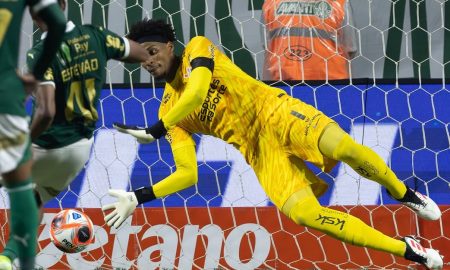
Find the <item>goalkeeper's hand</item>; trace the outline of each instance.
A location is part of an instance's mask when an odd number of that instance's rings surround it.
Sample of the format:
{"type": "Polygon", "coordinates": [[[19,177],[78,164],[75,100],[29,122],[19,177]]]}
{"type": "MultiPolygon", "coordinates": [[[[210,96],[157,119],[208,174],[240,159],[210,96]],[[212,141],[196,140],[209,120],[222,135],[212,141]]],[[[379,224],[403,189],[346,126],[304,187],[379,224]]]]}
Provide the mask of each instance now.
{"type": "Polygon", "coordinates": [[[144,144],[152,143],[155,139],[151,134],[147,133],[147,129],[134,126],[126,125],[119,123],[113,123],[113,127],[120,132],[123,133],[131,135],[136,138],[139,143],[144,144]]]}
{"type": "Polygon", "coordinates": [[[108,226],[113,226],[117,229],[134,211],[138,205],[138,201],[134,192],[127,192],[123,190],[118,190],[110,189],[108,193],[112,196],[117,198],[117,202],[103,206],[102,209],[104,211],[108,210],[113,209],[113,211],[107,215],[106,215],[104,219],[108,226]]]}

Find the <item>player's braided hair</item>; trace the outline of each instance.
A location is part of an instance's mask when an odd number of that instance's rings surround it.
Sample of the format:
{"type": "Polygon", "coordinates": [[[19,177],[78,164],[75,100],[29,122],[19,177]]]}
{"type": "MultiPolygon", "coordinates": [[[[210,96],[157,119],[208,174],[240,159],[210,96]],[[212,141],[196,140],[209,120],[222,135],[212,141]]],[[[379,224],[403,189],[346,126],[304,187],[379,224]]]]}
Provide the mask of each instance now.
{"type": "Polygon", "coordinates": [[[134,24],[130,29],[129,33],[127,34],[127,38],[136,41],[143,37],[148,36],[156,36],[156,35],[164,37],[169,41],[174,42],[175,40],[175,33],[173,28],[171,24],[169,24],[162,20],[153,20],[146,18],[134,24]]]}

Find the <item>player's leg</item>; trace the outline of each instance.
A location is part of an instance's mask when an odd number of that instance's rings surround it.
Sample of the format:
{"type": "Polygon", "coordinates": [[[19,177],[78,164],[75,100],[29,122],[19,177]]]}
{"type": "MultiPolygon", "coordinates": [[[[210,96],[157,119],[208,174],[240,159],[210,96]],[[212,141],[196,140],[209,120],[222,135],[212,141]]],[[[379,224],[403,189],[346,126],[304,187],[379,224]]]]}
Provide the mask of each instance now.
{"type": "Polygon", "coordinates": [[[443,265],[443,261],[438,252],[432,249],[423,248],[418,242],[409,237],[399,240],[392,238],[373,228],[366,224],[358,218],[343,212],[321,206],[310,187],[306,188],[294,193],[286,202],[282,210],[288,217],[298,224],[318,230],[344,242],[359,246],[365,247],[390,253],[397,256],[403,257],[409,260],[423,264],[432,269],[442,269],[443,265]]]}
{"type": "Polygon", "coordinates": [[[89,139],[83,139],[72,144],[64,147],[53,149],[45,149],[33,144],[34,162],[32,171],[33,179],[36,184],[36,191],[38,192],[42,205],[55,197],[68,186],[83,168],[85,164],[88,160],[93,142],[93,138],[89,139]]]}
{"type": "Polygon", "coordinates": [[[296,223],[302,225],[318,230],[344,242],[359,246],[366,247],[382,251],[388,252],[397,256],[403,256],[406,250],[406,246],[404,242],[387,236],[364,223],[358,218],[344,212],[339,211],[321,206],[314,195],[310,187],[306,188],[296,192],[290,197],[281,210],[285,214],[296,223]]]}
{"type": "Polygon", "coordinates": [[[30,144],[28,134],[28,121],[23,117],[8,115],[0,115],[0,172],[2,173],[3,183],[9,196],[10,202],[10,232],[8,242],[1,256],[0,263],[0,269],[9,269],[10,263],[12,257],[18,256],[20,261],[21,269],[33,269],[36,250],[36,245],[38,222],[38,214],[37,207],[33,191],[31,177],[31,169],[32,165],[30,144]]]}
{"type": "Polygon", "coordinates": [[[320,196],[326,189],[326,183],[315,175],[300,158],[284,152],[284,148],[269,134],[261,134],[258,143],[256,159],[252,161],[252,166],[264,190],[274,204],[285,214],[296,223],[318,230],[344,242],[383,251],[412,260],[423,263],[423,259],[431,259],[432,264],[442,265],[442,261],[439,255],[433,250],[423,256],[410,256],[410,254],[417,255],[416,253],[408,253],[407,244],[403,241],[392,238],[367,225],[359,219],[346,213],[323,207],[317,201],[316,196],[320,196]]]}
{"type": "MultiPolygon", "coordinates": [[[[36,145],[32,145],[34,154],[33,158],[34,162],[32,170],[33,180],[35,184],[35,198],[39,208],[39,216],[38,220],[42,220],[43,208],[44,204],[55,197],[71,183],[76,176],[82,169],[89,157],[91,147],[93,143],[93,138],[89,139],[84,139],[65,147],[54,149],[44,149],[36,145]]],[[[9,241],[7,245],[7,256],[9,260],[13,261],[18,255],[15,248],[16,244],[14,241],[9,241]]]]}
{"type": "Polygon", "coordinates": [[[363,145],[357,143],[344,131],[336,124],[329,124],[324,130],[319,141],[319,149],[327,157],[344,162],[354,169],[358,173],[364,177],[377,182],[386,188],[392,197],[398,200],[413,210],[422,218],[430,220],[436,220],[440,218],[441,213],[437,205],[429,198],[406,187],[405,184],[398,179],[395,174],[387,165],[380,156],[371,149],[363,145]]]}
{"type": "Polygon", "coordinates": [[[404,183],[399,180],[393,172],[382,159],[382,158],[371,149],[363,145],[357,143],[344,131],[336,124],[330,124],[323,131],[319,144],[320,151],[326,156],[346,163],[362,176],[371,180],[378,182],[386,188],[394,198],[399,199],[405,195],[407,188],[404,183]]]}

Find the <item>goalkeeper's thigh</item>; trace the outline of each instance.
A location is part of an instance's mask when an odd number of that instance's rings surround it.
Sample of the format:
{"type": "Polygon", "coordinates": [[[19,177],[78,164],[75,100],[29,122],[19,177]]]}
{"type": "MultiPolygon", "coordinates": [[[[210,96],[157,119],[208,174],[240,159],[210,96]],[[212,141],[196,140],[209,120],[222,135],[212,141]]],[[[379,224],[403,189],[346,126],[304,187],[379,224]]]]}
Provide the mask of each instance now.
{"type": "Polygon", "coordinates": [[[359,174],[368,179],[375,181],[388,189],[388,190],[393,197],[398,199],[403,197],[406,192],[406,186],[396,176],[393,171],[389,168],[384,160],[376,153],[371,149],[354,141],[351,137],[336,124],[332,124],[327,126],[323,133],[319,142],[319,149],[324,155],[335,160],[343,161],[359,174]]]}

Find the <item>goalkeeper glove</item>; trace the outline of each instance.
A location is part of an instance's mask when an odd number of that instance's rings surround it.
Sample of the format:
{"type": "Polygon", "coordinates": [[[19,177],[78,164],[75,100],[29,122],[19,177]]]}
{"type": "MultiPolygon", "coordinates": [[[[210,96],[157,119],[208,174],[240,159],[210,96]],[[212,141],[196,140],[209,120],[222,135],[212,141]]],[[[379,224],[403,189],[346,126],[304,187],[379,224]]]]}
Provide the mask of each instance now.
{"type": "Polygon", "coordinates": [[[113,226],[117,229],[134,211],[138,204],[136,196],[133,192],[128,192],[121,190],[109,190],[109,194],[117,198],[118,200],[117,202],[103,206],[102,209],[104,211],[111,209],[115,209],[107,215],[106,215],[104,219],[108,226],[113,226]]]}
{"type": "Polygon", "coordinates": [[[134,126],[126,125],[119,123],[115,123],[114,122],[113,127],[120,132],[123,133],[129,134],[135,137],[139,143],[144,144],[150,143],[163,136],[167,133],[167,131],[162,121],[160,119],[158,122],[149,128],[141,128],[134,126]]]}
{"type": "Polygon", "coordinates": [[[153,191],[153,187],[145,187],[137,189],[133,192],[128,192],[121,190],[110,189],[108,193],[112,196],[117,198],[117,202],[103,206],[101,210],[106,211],[112,209],[114,210],[111,213],[107,214],[104,219],[108,226],[114,226],[116,229],[133,213],[137,206],[139,204],[153,200],[156,198],[153,191]]]}

